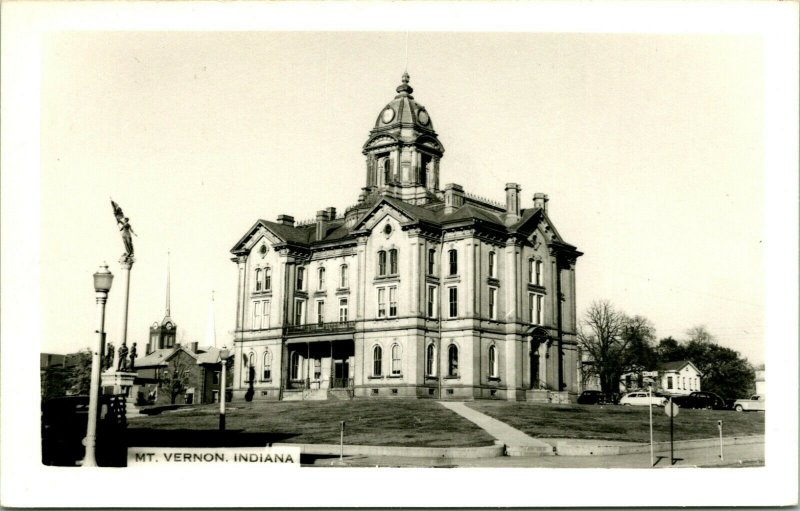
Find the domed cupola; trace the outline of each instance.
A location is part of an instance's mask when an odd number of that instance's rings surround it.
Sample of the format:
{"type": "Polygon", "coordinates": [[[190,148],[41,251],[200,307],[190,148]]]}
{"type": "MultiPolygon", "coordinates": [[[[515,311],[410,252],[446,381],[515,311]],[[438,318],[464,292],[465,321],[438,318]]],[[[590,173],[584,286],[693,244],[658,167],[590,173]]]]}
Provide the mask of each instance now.
{"type": "Polygon", "coordinates": [[[432,121],[424,106],[417,103],[412,95],[413,89],[408,83],[410,78],[407,72],[403,74],[401,85],[396,88],[397,94],[393,100],[382,109],[376,121],[374,128],[376,129],[389,128],[399,128],[402,126],[419,128],[419,130],[435,134],[432,121]]]}
{"type": "Polygon", "coordinates": [[[407,72],[402,75],[402,82],[396,89],[397,95],[381,110],[362,150],[367,159],[367,172],[366,187],[369,192],[379,190],[383,193],[416,204],[424,204],[434,197],[439,188],[439,162],[445,149],[439,141],[431,119],[425,107],[416,102],[412,95],[413,89],[409,84],[409,76],[407,72]]]}

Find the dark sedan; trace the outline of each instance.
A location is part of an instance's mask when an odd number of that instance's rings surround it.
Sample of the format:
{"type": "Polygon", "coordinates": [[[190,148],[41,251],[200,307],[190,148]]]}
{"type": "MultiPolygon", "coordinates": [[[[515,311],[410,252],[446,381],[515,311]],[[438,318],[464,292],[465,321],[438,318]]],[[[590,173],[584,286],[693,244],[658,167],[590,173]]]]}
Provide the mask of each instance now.
{"type": "Polygon", "coordinates": [[[672,401],[680,407],[684,408],[707,409],[716,409],[714,410],[726,409],[726,404],[725,400],[716,394],[710,392],[700,391],[696,391],[686,395],[673,396],[672,401]]]}
{"type": "Polygon", "coordinates": [[[594,404],[592,405],[605,404],[606,402],[606,398],[604,394],[600,391],[596,390],[586,390],[581,393],[577,399],[577,404],[594,404]]]}

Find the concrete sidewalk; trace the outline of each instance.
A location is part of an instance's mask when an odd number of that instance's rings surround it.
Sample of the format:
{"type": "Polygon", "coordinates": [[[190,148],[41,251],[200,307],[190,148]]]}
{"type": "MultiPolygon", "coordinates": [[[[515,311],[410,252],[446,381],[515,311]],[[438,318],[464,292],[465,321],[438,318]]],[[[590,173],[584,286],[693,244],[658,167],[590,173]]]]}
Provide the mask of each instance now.
{"type": "MultiPolygon", "coordinates": [[[[344,464],[339,464],[337,459],[318,459],[313,462],[313,466],[386,467],[446,468],[465,467],[548,468],[651,468],[649,452],[623,455],[584,456],[500,457],[476,459],[448,459],[425,457],[414,458],[395,456],[360,456],[344,457],[344,464]]],[[[719,458],[719,447],[707,447],[679,450],[675,450],[674,454],[678,461],[672,466],[669,461],[669,450],[655,452],[657,463],[654,469],[705,467],[729,468],[764,466],[764,442],[748,444],[724,446],[724,460],[719,458]]]]}
{"type": "Polygon", "coordinates": [[[463,402],[443,402],[438,403],[474,423],[500,442],[506,446],[506,455],[511,456],[547,456],[553,454],[554,449],[551,444],[534,438],[517,429],[512,427],[505,423],[488,416],[469,407],[463,402]]]}

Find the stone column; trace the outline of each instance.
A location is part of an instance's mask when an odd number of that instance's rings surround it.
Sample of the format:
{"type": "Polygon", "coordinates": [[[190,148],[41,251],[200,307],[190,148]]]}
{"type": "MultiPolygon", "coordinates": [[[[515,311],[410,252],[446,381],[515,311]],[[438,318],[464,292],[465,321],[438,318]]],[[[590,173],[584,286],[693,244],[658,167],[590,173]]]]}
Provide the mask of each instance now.
{"type": "Polygon", "coordinates": [[[120,350],[124,345],[126,353],[127,349],[126,343],[127,339],[127,326],[129,306],[130,273],[135,260],[133,256],[127,255],[123,255],[119,262],[123,271],[123,283],[124,287],[123,296],[123,316],[122,327],[120,337],[120,343],[117,349],[114,353],[114,360],[113,365],[109,368],[109,372],[116,372],[120,366],[120,350]]]}
{"type": "Polygon", "coordinates": [[[414,234],[410,244],[411,251],[409,264],[411,275],[411,284],[409,287],[409,314],[413,316],[416,315],[419,309],[420,269],[420,254],[422,241],[417,234],[414,234]]]}
{"type": "Polygon", "coordinates": [[[367,266],[366,248],[367,242],[367,237],[362,237],[358,239],[356,273],[355,277],[357,282],[356,305],[356,320],[363,320],[366,316],[365,312],[366,302],[365,296],[366,292],[367,266]]]}

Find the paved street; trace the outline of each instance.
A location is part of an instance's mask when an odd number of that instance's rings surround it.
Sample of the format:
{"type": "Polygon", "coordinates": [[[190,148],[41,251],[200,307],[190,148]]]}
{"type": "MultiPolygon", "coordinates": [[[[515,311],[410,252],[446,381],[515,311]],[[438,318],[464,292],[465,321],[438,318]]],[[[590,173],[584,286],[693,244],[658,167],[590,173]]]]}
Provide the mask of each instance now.
{"type": "MultiPolygon", "coordinates": [[[[527,468],[538,467],[561,468],[648,468],[650,464],[650,453],[645,453],[607,456],[572,456],[504,457],[473,459],[445,459],[378,456],[356,456],[344,458],[344,466],[357,467],[486,467],[527,468]]],[[[675,463],[674,468],[703,467],[727,467],[764,466],[764,447],[763,443],[725,446],[723,451],[724,461],[719,459],[719,447],[690,449],[675,452],[675,457],[681,459],[675,463]]],[[[669,452],[656,452],[657,463],[654,468],[669,468],[669,452]]],[[[313,461],[313,466],[340,466],[338,458],[321,458],[313,461]]]]}

